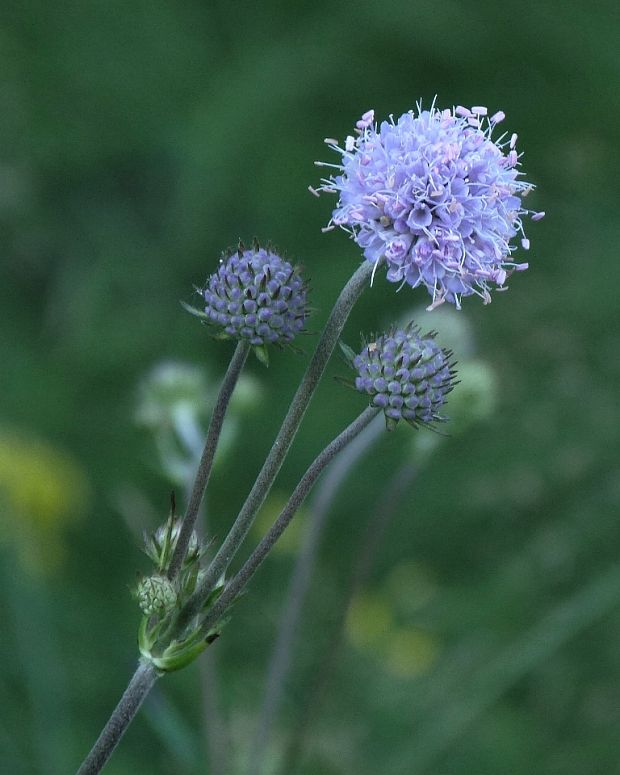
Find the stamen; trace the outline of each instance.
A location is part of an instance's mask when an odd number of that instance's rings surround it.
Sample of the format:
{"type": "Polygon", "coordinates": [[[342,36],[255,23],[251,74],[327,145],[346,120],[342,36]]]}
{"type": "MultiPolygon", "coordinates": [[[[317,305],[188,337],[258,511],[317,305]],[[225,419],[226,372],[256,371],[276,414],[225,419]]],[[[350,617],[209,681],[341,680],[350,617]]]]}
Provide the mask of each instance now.
{"type": "Polygon", "coordinates": [[[376,259],[371,276],[370,286],[372,287],[373,286],[375,274],[378,266],[381,260],[381,257],[380,257],[376,259]]]}
{"type": "Polygon", "coordinates": [[[438,295],[426,309],[426,311],[431,312],[438,307],[445,303],[445,297],[438,295]]]}

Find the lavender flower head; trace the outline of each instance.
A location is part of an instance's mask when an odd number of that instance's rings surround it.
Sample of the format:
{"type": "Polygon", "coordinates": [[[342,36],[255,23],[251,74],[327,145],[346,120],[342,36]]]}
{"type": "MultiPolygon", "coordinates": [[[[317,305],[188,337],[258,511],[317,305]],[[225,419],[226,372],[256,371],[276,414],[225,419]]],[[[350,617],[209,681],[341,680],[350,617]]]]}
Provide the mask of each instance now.
{"type": "Polygon", "coordinates": [[[303,329],[308,312],[307,301],[307,288],[298,269],[282,258],[269,245],[265,250],[256,243],[248,250],[240,243],[238,249],[223,255],[218,270],[210,276],[202,293],[205,301],[205,317],[207,321],[221,328],[223,336],[247,340],[257,348],[270,343],[281,345],[290,344],[303,329]]]}
{"type": "Polygon", "coordinates": [[[358,374],[355,380],[355,389],[371,397],[371,404],[384,410],[388,430],[392,430],[401,418],[416,428],[447,420],[438,412],[446,402],[447,394],[454,388],[454,362],[450,360],[453,352],[441,348],[434,340],[436,332],[432,331],[422,336],[417,326],[409,324],[405,329],[395,329],[367,344],[359,355],[350,358],[351,364],[358,374]]]}
{"type": "Polygon", "coordinates": [[[487,107],[439,109],[422,110],[418,103],[417,110],[375,125],[373,111],[368,111],[357,124],[357,137],[347,136],[343,149],[330,137],[325,142],[343,157],[340,165],[332,165],[339,174],[323,180],[317,192],[339,193],[339,201],[326,230],[339,226],[347,230],[364,251],[365,259],[377,266],[385,259],[388,280],[413,287],[424,285],[432,297],[431,309],[446,301],[460,308],[461,297],[476,293],[488,304],[492,283],[503,291],[508,274],[528,268],[526,263],[514,263],[511,257],[516,247],[510,242],[520,234],[523,249],[530,248],[521,221],[526,214],[537,220],[545,215],[524,209],[521,200],[534,186],[520,179],[517,134],[492,139],[493,130],[506,116],[500,111],[487,118],[487,107]]]}

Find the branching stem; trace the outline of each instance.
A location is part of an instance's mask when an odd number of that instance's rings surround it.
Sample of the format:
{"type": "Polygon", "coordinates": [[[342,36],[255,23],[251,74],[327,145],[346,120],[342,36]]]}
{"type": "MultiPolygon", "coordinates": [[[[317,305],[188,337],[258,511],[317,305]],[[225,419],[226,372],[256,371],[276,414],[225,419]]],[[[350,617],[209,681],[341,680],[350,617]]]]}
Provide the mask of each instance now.
{"type": "Polygon", "coordinates": [[[284,531],[312,488],[318,477],[331,460],[368,425],[381,409],[374,407],[368,407],[319,454],[308,468],[292,494],[284,509],[239,571],[227,585],[215,604],[209,610],[204,621],[204,628],[208,629],[217,623],[227,609],[243,590],[260,565],[284,531]]]}
{"type": "MultiPolygon", "coordinates": [[[[197,590],[182,610],[175,627],[180,637],[184,628],[199,612],[204,602],[238,550],[273,483],[288,452],[314,392],[332,353],[352,308],[370,279],[372,264],[364,262],[345,285],[329,317],[320,340],[271,450],[243,507],[197,590]]],[[[238,573],[226,587],[202,622],[203,632],[215,625],[229,605],[234,601],[280,536],[307,495],[320,473],[335,455],[359,434],[380,410],[369,407],[321,452],[305,473],[282,513],[238,573]]],[[[175,578],[183,560],[209,478],[226,408],[250,348],[248,344],[239,342],[219,392],[203,452],[178,541],[168,572],[169,578],[175,578]]],[[[92,749],[78,771],[77,775],[97,775],[106,763],[160,674],[152,664],[141,661],[127,688],[92,749]]]]}
{"type": "Polygon", "coordinates": [[[368,262],[364,262],[347,282],[333,308],[311,361],[294,397],[271,450],[244,504],[231,529],[205,574],[198,588],[182,612],[179,622],[181,627],[189,622],[199,611],[204,602],[230,564],[248,532],[275,479],[290,448],[310,401],[354,305],[369,281],[373,266],[368,262]]]}

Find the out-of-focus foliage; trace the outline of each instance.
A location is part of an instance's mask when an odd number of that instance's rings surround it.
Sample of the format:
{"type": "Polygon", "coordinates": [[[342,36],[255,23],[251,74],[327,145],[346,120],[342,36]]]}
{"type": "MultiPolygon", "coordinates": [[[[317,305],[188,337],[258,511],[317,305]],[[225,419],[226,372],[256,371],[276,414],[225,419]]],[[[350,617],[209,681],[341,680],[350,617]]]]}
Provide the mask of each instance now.
{"type": "Polygon", "coordinates": [[[85,474],[75,461],[50,445],[39,440],[24,438],[16,434],[0,432],[0,489],[4,520],[0,540],[12,542],[11,550],[15,552],[27,571],[32,573],[45,572],[55,569],[64,559],[63,533],[75,518],[83,514],[87,504],[88,483],[85,474]]]}
{"type": "MultiPolygon", "coordinates": [[[[538,185],[527,206],[547,210],[547,219],[530,227],[530,267],[486,308],[469,298],[463,308],[481,356],[498,376],[498,399],[494,416],[437,446],[377,552],[371,578],[350,619],[348,642],[306,737],[299,773],[403,773],[592,775],[617,771],[620,679],[619,488],[618,216],[620,63],[617,53],[618,10],[610,0],[593,5],[545,0],[509,5],[486,0],[260,3],[69,0],[61,3],[6,1],[0,10],[0,226],[1,244],[0,424],[14,440],[39,439],[51,455],[44,479],[16,466],[25,456],[8,453],[9,477],[0,479],[2,593],[0,759],[7,772],[63,774],[74,770],[117,700],[135,663],[138,611],[127,590],[146,567],[135,533],[164,521],[168,511],[170,480],[161,472],[152,438],[134,425],[135,387],[154,365],[168,358],[206,366],[210,379],[222,374],[233,346],[216,342],[180,306],[216,267],[220,251],[240,238],[270,239],[304,267],[312,286],[310,330],[319,330],[340,288],[360,260],[359,250],[341,233],[321,234],[333,202],[306,192],[321,177],[312,160],[325,158],[324,136],[342,139],[370,106],[380,119],[438,95],[438,105],[479,104],[506,111],[506,130],[518,132],[528,178],[538,185]],[[93,494],[62,527],[63,551],[53,575],[42,577],[20,563],[12,491],[60,493],[67,514],[86,480],[93,494]],[[71,483],[53,462],[71,456],[71,483]],[[365,645],[379,622],[378,647],[365,645]]],[[[385,438],[348,483],[326,535],[272,752],[275,760],[295,725],[323,657],[373,505],[411,445],[411,429],[403,427],[385,438]]],[[[256,721],[269,651],[292,559],[282,551],[265,563],[217,644],[222,708],[229,725],[230,761],[243,762],[256,721]]],[[[107,767],[110,773],[206,773],[198,667],[163,680],[107,767]]],[[[275,351],[268,370],[252,359],[247,370],[260,380],[264,397],[214,478],[208,500],[210,533],[220,539],[241,504],[269,447],[308,357],[275,351]]],[[[365,401],[328,378],[321,386],[276,486],[287,493],[318,449],[362,407],[365,401]]],[[[378,276],[355,309],[347,328],[348,342],[397,321],[425,299],[378,276]]],[[[46,542],[42,506],[28,527],[46,542]]],[[[301,342],[309,354],[316,336],[301,342]]],[[[328,375],[345,372],[335,361],[328,375]]]]}

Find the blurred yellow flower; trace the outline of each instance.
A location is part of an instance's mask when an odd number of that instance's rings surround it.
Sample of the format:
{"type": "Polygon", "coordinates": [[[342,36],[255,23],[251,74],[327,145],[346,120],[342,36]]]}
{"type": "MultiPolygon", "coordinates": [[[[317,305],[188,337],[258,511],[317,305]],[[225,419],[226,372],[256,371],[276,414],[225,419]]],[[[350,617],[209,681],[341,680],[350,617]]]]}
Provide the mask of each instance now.
{"type": "Polygon", "coordinates": [[[88,501],[89,487],[85,473],[74,459],[48,442],[16,432],[1,429],[0,434],[0,506],[4,513],[3,528],[0,532],[0,541],[12,543],[19,559],[26,569],[32,572],[39,571],[45,573],[54,570],[62,561],[65,549],[63,533],[83,512],[88,501]]]}
{"type": "Polygon", "coordinates": [[[413,677],[429,670],[436,661],[441,647],[438,639],[431,633],[414,628],[402,628],[393,633],[386,644],[385,653],[385,665],[391,672],[404,677],[413,677]]]}
{"type": "Polygon", "coordinates": [[[387,597],[378,593],[365,593],[360,595],[353,601],[348,613],[346,626],[348,635],[352,643],[359,648],[367,648],[373,650],[381,649],[394,625],[390,602],[387,597]]]}
{"type": "MultiPolygon", "coordinates": [[[[414,677],[431,669],[441,650],[441,641],[431,633],[409,625],[401,625],[398,621],[398,601],[388,592],[368,592],[360,594],[352,603],[347,618],[346,629],[349,640],[356,648],[370,652],[380,661],[385,669],[401,677],[414,677]]],[[[414,565],[402,564],[401,571],[389,581],[393,582],[397,576],[401,580],[410,575],[414,565]]]]}

